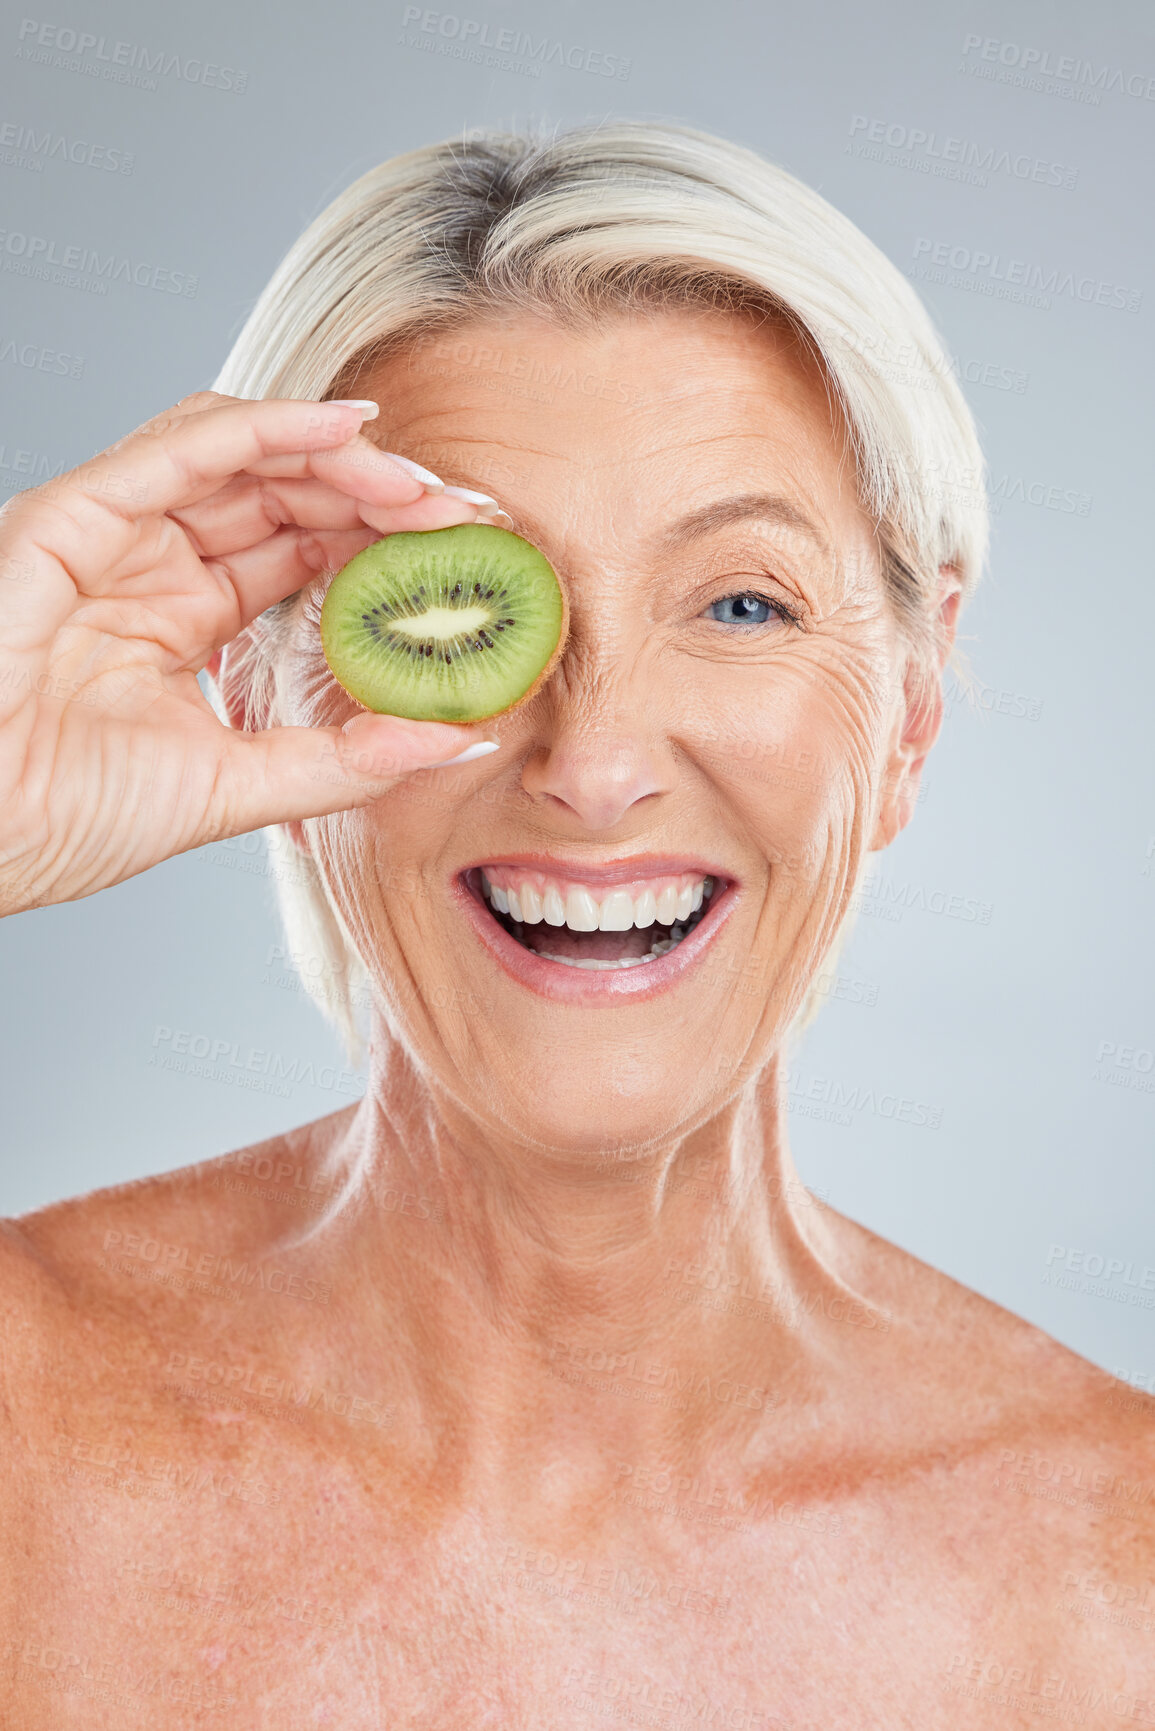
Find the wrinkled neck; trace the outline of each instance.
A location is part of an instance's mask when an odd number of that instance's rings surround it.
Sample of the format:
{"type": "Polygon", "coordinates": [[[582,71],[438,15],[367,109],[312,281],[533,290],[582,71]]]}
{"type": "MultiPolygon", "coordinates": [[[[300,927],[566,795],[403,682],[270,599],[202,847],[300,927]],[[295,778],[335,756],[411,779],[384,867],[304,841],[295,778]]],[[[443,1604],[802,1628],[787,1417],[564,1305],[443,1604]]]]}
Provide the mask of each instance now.
{"type": "Polygon", "coordinates": [[[305,1234],[331,1279],[335,1306],[327,1322],[347,1361],[388,1382],[388,1398],[400,1415],[398,1432],[426,1471],[493,1502],[536,1470],[543,1481],[573,1460],[583,1497],[632,1462],[677,1461],[684,1473],[709,1460],[741,1461],[773,1432],[782,1447],[781,1417],[829,1373],[833,1354],[856,1351],[859,1331],[829,1325],[835,1306],[858,1300],[843,1274],[850,1261],[842,1223],[799,1184],[786,1146],[779,1060],[708,1118],[650,1146],[593,1158],[504,1136],[480,1112],[433,1085],[396,1044],[377,1040],[366,1098],[354,1113],[322,1124],[314,1156],[337,1198],[305,1234]]]}
{"type": "Polygon", "coordinates": [[[581,1153],[517,1139],[417,1069],[400,1043],[378,1029],[366,1098],[326,1156],[331,1168],[346,1175],[353,1222],[341,1221],[369,1263],[395,1271],[408,1291],[438,1289],[490,1319],[503,1336],[540,1337],[543,1328],[601,1326],[639,1335],[668,1333],[702,1312],[694,1297],[739,1289],[777,1295],[787,1306],[820,1279],[836,1280],[833,1244],[820,1207],[797,1178],[786,1141],[781,1061],[777,1056],[742,1093],[722,1098],[714,1115],[643,1147],[581,1153]]]}

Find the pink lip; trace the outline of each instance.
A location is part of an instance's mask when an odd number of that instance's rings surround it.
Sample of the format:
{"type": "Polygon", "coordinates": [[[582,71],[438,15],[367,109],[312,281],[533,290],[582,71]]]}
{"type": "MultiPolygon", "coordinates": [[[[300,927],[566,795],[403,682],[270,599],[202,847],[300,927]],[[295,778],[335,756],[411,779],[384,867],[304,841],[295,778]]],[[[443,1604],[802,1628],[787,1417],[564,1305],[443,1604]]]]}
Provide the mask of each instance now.
{"type": "Polygon", "coordinates": [[[462,877],[470,870],[489,865],[523,868],[540,872],[545,876],[595,885],[610,885],[669,875],[692,874],[702,877],[710,876],[729,885],[736,881],[730,873],[698,856],[649,853],[598,865],[578,859],[567,860],[556,855],[536,853],[516,853],[508,855],[485,856],[462,870],[462,877]]]}
{"type": "MultiPolygon", "coordinates": [[[[715,868],[687,856],[648,856],[633,857],[628,863],[597,869],[582,866],[580,875],[591,883],[612,883],[660,872],[694,872],[721,880],[725,888],[716,888],[706,913],[690,933],[668,954],[634,968],[601,972],[574,968],[544,960],[520,945],[493,917],[481,898],[478,867],[468,868],[453,881],[453,894],[480,939],[505,973],[523,986],[557,1003],[586,1004],[620,1000],[640,1001],[671,987],[694,966],[736,904],[737,883],[715,868]]],[[[543,870],[559,868],[556,856],[517,855],[490,859],[484,862],[543,870]]]]}

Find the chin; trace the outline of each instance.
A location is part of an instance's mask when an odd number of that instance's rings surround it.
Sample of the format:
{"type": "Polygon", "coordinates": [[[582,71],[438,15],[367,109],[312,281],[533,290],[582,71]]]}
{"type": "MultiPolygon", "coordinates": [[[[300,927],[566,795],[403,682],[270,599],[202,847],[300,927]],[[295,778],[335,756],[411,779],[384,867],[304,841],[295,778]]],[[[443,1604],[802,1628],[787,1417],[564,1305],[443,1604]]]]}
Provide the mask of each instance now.
{"type": "MultiPolygon", "coordinates": [[[[710,1079],[686,1047],[686,1030],[681,1026],[669,1052],[644,1055],[628,1049],[613,1057],[606,1049],[570,1050],[563,1075],[554,1064],[495,1064],[487,1068],[488,1085],[483,1096],[466,1082],[461,1088],[461,1103],[470,1114],[481,1119],[488,1134],[594,1169],[604,1162],[622,1163],[679,1138],[717,1111],[717,1074],[710,1079]],[[687,1075],[702,1075],[702,1086],[687,1085],[687,1075]]],[[[462,1072],[469,1075],[469,1061],[463,1061],[462,1072]]],[[[479,1061],[474,1047],[471,1063],[479,1061]]]]}

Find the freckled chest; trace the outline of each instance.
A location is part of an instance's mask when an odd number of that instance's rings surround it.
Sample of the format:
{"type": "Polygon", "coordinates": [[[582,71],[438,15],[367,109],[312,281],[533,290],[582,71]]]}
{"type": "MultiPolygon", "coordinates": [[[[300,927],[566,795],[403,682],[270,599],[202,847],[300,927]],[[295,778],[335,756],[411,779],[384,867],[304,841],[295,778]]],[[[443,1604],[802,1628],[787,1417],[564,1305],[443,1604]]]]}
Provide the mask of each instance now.
{"type": "MultiPolygon", "coordinates": [[[[961,1563],[956,1550],[981,1538],[955,1529],[953,1562],[928,1532],[925,1508],[878,1496],[847,1505],[836,1524],[792,1501],[771,1499],[749,1520],[726,1526],[707,1497],[640,1511],[624,1498],[608,1540],[498,1534],[479,1510],[434,1524],[382,1446],[353,1448],[327,1417],[297,1427],[267,1419],[222,1422],[156,1398],[110,1419],[49,1413],[15,1465],[27,1488],[20,1616],[4,1638],[0,1719],[29,1731],[129,1731],[148,1725],[340,1726],[342,1731],[372,1731],[393,1723],[456,1731],[461,1724],[573,1727],[630,1715],[674,1730],[683,1721],[766,1729],[826,1723],[854,1677],[858,1727],[985,1725],[993,1684],[968,1679],[985,1653],[1005,1651],[1041,1700],[1059,1648],[1022,1623],[992,1580],[1004,1562],[991,1548],[961,1563]]],[[[999,1721],[1030,1724],[1029,1705],[999,1721]]]]}

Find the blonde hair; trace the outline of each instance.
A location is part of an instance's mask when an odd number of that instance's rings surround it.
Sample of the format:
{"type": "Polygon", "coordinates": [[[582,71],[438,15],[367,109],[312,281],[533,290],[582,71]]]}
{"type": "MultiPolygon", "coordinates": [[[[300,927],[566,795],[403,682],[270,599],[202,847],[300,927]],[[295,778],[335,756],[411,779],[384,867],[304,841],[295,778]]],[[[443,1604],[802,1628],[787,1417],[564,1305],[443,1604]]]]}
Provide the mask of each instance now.
{"type": "MultiPolygon", "coordinates": [[[[681,305],[754,312],[789,324],[820,364],[850,437],[862,505],[873,516],[887,590],[917,678],[927,687],[937,676],[937,597],[940,568],[953,567],[966,599],[983,569],[988,528],[984,464],[972,417],[927,311],[898,269],[853,223],[802,182],[747,149],[685,126],[611,120],[547,136],[482,130],[390,159],[354,182],[314,220],[283,259],[243,327],[213,388],[237,396],[315,398],[355,395],[358,377],[387,354],[497,309],[526,309],[575,325],[617,308],[681,305]]],[[[359,960],[312,863],[303,858],[276,876],[292,956],[311,959],[302,980],[355,1049],[359,960]]],[[[244,672],[275,721],[277,653],[296,597],[271,610],[244,672]]]]}

